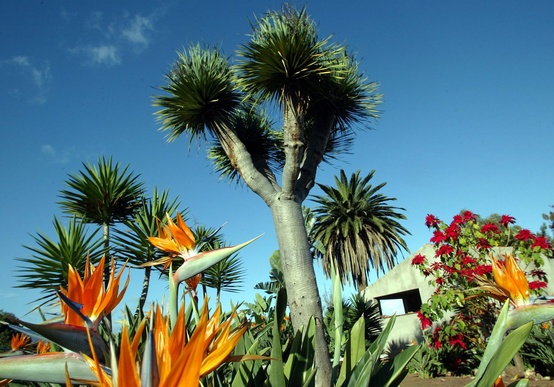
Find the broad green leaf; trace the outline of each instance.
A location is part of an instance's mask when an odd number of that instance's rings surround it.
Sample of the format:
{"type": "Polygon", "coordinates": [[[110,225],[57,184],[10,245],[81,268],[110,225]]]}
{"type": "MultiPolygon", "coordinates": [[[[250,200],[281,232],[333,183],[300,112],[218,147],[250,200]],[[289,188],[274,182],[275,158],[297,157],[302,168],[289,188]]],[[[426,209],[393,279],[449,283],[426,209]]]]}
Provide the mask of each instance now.
{"type": "Polygon", "coordinates": [[[501,344],[504,338],[505,334],[507,330],[507,318],[509,305],[509,301],[506,301],[497,319],[497,321],[489,338],[487,346],[483,355],[481,361],[478,371],[475,378],[472,382],[467,385],[473,387],[481,377],[484,373],[491,359],[497,351],[501,344]]]}
{"type": "Polygon", "coordinates": [[[347,386],[350,387],[363,387],[368,386],[373,372],[373,368],[374,364],[371,359],[374,354],[368,350],[364,353],[363,357],[359,360],[351,372],[349,378],[347,386]]]}
{"type": "Polygon", "coordinates": [[[376,374],[371,379],[372,385],[385,387],[392,386],[398,386],[402,381],[408,372],[407,365],[421,347],[420,345],[416,346],[415,345],[409,347],[394,357],[391,361],[384,363],[376,374]]]}
{"type": "Polygon", "coordinates": [[[281,288],[278,293],[277,295],[275,313],[275,317],[279,326],[283,322],[285,314],[286,314],[287,302],[287,295],[286,288],[281,288]]]}
{"type": "Polygon", "coordinates": [[[260,235],[250,240],[240,244],[215,250],[200,253],[186,261],[183,264],[174,274],[174,280],[179,283],[200,273],[224,259],[235,253],[262,236],[260,235]]]}
{"type": "Polygon", "coordinates": [[[285,379],[284,370],[284,366],[282,358],[282,352],[280,340],[280,322],[278,321],[277,308],[276,308],[274,321],[273,322],[273,338],[271,354],[272,359],[270,363],[269,372],[269,382],[272,387],[285,387],[287,384],[285,379]]]}
{"type": "Polygon", "coordinates": [[[343,328],[344,324],[344,318],[342,298],[342,293],[340,280],[335,268],[332,259],[331,262],[333,291],[334,320],[335,330],[335,344],[332,368],[333,366],[332,377],[333,382],[337,377],[340,360],[340,353],[342,345],[343,328]]]}
{"type": "Polygon", "coordinates": [[[359,360],[364,355],[365,349],[365,322],[363,316],[352,326],[350,337],[346,344],[344,355],[344,357],[337,382],[337,386],[341,386],[347,382],[352,371],[359,360]]]}
{"type": "Polygon", "coordinates": [[[309,321],[308,327],[304,327],[303,332],[298,331],[291,347],[290,353],[284,368],[285,375],[289,382],[289,386],[292,382],[296,385],[299,383],[304,386],[309,385],[315,374],[313,367],[315,348],[315,322],[312,317],[309,321]]]}
{"type": "Polygon", "coordinates": [[[529,379],[521,379],[521,380],[511,383],[506,387],[528,387],[529,385],[529,379]]]}
{"type": "MultiPolygon", "coordinates": [[[[15,322],[24,326],[33,332],[62,347],[75,352],[85,354],[92,357],[87,330],[85,327],[58,323],[44,323],[38,324],[26,322],[18,319],[14,319],[15,322]]],[[[105,343],[98,333],[93,330],[89,330],[94,349],[100,361],[104,362],[104,354],[108,353],[108,349],[105,343]]],[[[16,325],[10,325],[13,329],[20,330],[16,325]]]]}
{"type": "MultiPolygon", "coordinates": [[[[267,377],[262,366],[263,364],[261,360],[251,360],[253,361],[248,361],[237,363],[237,372],[231,384],[231,387],[242,387],[256,385],[261,385],[263,380],[265,380],[267,377]]],[[[247,331],[236,348],[241,354],[240,347],[246,347],[245,355],[256,354],[260,355],[259,339],[254,340],[254,339],[251,333],[247,331]]],[[[268,348],[264,348],[263,351],[270,349],[268,348]]]]}
{"type": "Polygon", "coordinates": [[[83,359],[82,356],[71,352],[62,353],[56,352],[44,353],[46,354],[17,356],[0,359],[0,379],[11,379],[49,383],[55,383],[66,384],[66,365],[71,380],[81,380],[96,381],[97,379],[83,359]]]}
{"type": "Polygon", "coordinates": [[[488,387],[492,386],[497,378],[505,369],[519,349],[525,342],[533,326],[533,322],[529,321],[528,323],[511,332],[503,341],[496,352],[487,365],[486,369],[482,376],[476,380],[475,387],[488,387]]]}

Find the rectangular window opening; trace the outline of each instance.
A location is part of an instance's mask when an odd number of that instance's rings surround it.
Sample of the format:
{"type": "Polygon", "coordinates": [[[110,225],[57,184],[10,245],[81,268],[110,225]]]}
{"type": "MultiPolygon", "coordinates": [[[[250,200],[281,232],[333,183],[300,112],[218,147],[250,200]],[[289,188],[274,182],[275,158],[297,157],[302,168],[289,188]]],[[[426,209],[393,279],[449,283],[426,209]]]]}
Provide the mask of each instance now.
{"type": "Polygon", "coordinates": [[[400,315],[417,312],[420,308],[422,304],[419,289],[413,289],[407,291],[391,294],[385,296],[377,297],[376,299],[379,305],[380,312],[382,316],[400,315]]]}

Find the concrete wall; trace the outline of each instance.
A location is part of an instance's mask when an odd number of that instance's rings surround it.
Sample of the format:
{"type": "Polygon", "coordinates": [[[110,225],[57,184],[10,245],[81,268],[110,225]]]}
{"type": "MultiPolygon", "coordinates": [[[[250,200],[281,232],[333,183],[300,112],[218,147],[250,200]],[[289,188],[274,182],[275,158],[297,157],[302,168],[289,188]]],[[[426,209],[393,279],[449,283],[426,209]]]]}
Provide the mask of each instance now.
{"type": "MultiPolygon", "coordinates": [[[[364,291],[364,297],[368,300],[375,300],[376,298],[409,290],[418,289],[422,302],[426,302],[431,295],[434,289],[427,284],[427,280],[420,272],[417,267],[413,267],[411,263],[414,256],[420,253],[430,259],[434,259],[435,251],[432,244],[427,244],[393,268],[385,275],[367,287],[364,291]]],[[[421,326],[416,314],[412,312],[404,315],[397,315],[396,323],[389,337],[389,341],[396,345],[402,346],[411,343],[413,340],[420,341],[422,337],[422,333],[421,326]]],[[[388,321],[388,317],[383,317],[383,327],[388,321]]]]}

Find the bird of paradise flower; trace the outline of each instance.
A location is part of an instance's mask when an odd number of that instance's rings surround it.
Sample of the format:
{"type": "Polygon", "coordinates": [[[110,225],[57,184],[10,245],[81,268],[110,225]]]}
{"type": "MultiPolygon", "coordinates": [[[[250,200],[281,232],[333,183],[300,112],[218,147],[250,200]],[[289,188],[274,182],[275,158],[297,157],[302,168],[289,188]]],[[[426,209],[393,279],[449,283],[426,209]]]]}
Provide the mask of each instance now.
{"type": "Polygon", "coordinates": [[[102,365],[94,353],[92,358],[87,356],[86,360],[97,377],[100,386],[140,386],[146,384],[159,387],[168,387],[180,385],[193,386],[199,385],[200,379],[213,371],[226,362],[264,359],[268,357],[253,355],[229,356],[247,329],[247,324],[240,324],[232,329],[232,324],[236,317],[236,308],[227,319],[221,322],[221,310],[219,305],[210,318],[207,299],[203,306],[200,319],[189,339],[186,332],[184,304],[180,308],[176,323],[173,327],[158,304],[151,314],[151,326],[142,359],[140,356],[138,343],[143,333],[144,323],[140,326],[131,341],[127,328],[123,327],[119,358],[109,371],[102,365]]]}

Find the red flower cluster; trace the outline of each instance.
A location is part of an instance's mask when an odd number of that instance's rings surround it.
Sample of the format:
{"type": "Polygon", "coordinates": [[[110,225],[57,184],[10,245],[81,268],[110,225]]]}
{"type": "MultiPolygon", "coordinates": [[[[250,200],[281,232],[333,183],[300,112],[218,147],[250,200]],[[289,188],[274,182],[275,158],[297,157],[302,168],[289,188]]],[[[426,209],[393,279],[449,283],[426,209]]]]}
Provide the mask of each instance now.
{"type": "Polygon", "coordinates": [[[464,349],[467,349],[467,346],[462,339],[463,339],[463,337],[461,333],[458,333],[458,334],[449,338],[449,344],[454,347],[457,345],[464,349]]]}
{"type": "Polygon", "coordinates": [[[435,259],[428,261],[421,255],[413,256],[412,265],[417,265],[422,274],[428,278],[428,283],[435,287],[435,291],[417,314],[423,330],[433,326],[433,321],[440,322],[444,317],[446,312],[455,312],[442,329],[439,325],[428,338],[429,346],[442,351],[454,351],[455,356],[463,356],[460,352],[469,349],[483,334],[482,321],[492,316],[497,306],[487,298],[471,298],[459,293],[479,286],[476,276],[493,280],[490,254],[495,253],[491,246],[504,246],[513,248],[513,254],[528,263],[534,263],[536,269],[528,273],[531,279],[530,288],[537,295],[547,286],[547,279],[540,266],[539,254],[552,255],[552,249],[545,237],[536,236],[527,229],[522,229],[514,234],[512,227],[516,219],[509,215],[502,215],[498,221],[479,224],[476,215],[469,211],[455,215],[449,224],[428,213],[425,219],[425,225],[433,231],[430,240],[435,249],[435,259]],[[457,305],[464,309],[454,311],[457,305]]]}
{"type": "Polygon", "coordinates": [[[440,326],[437,326],[434,331],[433,336],[433,347],[438,350],[439,349],[440,349],[442,344],[440,338],[440,330],[441,332],[440,326]]]}
{"type": "Polygon", "coordinates": [[[440,220],[436,217],[434,215],[428,214],[426,217],[425,223],[428,228],[432,227],[436,227],[440,224],[440,220]]]}
{"type": "Polygon", "coordinates": [[[533,237],[533,235],[530,230],[526,229],[522,229],[513,237],[517,240],[527,241],[529,239],[533,237]]]}
{"type": "Polygon", "coordinates": [[[417,254],[412,260],[412,265],[419,265],[425,263],[426,260],[425,256],[421,254],[417,254]]]}
{"type": "Polygon", "coordinates": [[[488,224],[484,224],[481,228],[481,232],[485,234],[489,233],[498,234],[500,233],[500,230],[497,225],[490,223],[486,223],[488,224]]]}
{"type": "Polygon", "coordinates": [[[484,276],[492,272],[492,265],[488,264],[484,264],[486,265],[479,265],[475,267],[474,271],[475,275],[484,276]]]}
{"type": "Polygon", "coordinates": [[[533,281],[529,282],[529,288],[533,290],[546,288],[547,287],[547,283],[544,281],[533,281]]]}
{"type": "Polygon", "coordinates": [[[445,234],[440,230],[435,230],[433,234],[433,236],[430,240],[431,242],[437,244],[446,241],[447,238],[445,234]]]}
{"type": "Polygon", "coordinates": [[[479,238],[479,239],[476,244],[476,248],[479,250],[487,250],[491,248],[491,246],[488,240],[484,238],[479,238]]]}
{"type": "Polygon", "coordinates": [[[435,254],[436,258],[437,257],[445,255],[449,255],[452,254],[454,250],[452,246],[448,245],[442,245],[437,250],[435,254]]]}
{"type": "Polygon", "coordinates": [[[514,224],[515,222],[515,218],[511,216],[507,215],[503,215],[502,214],[501,219],[499,222],[500,225],[507,226],[510,224],[514,224]]]}
{"type": "Polygon", "coordinates": [[[541,236],[537,237],[533,237],[533,242],[531,246],[532,249],[537,247],[541,249],[549,249],[551,248],[546,238],[547,237],[541,236]]]}
{"type": "Polygon", "coordinates": [[[421,313],[421,311],[419,311],[418,310],[417,315],[421,323],[421,326],[423,330],[427,328],[432,326],[432,321],[421,313]]]}

